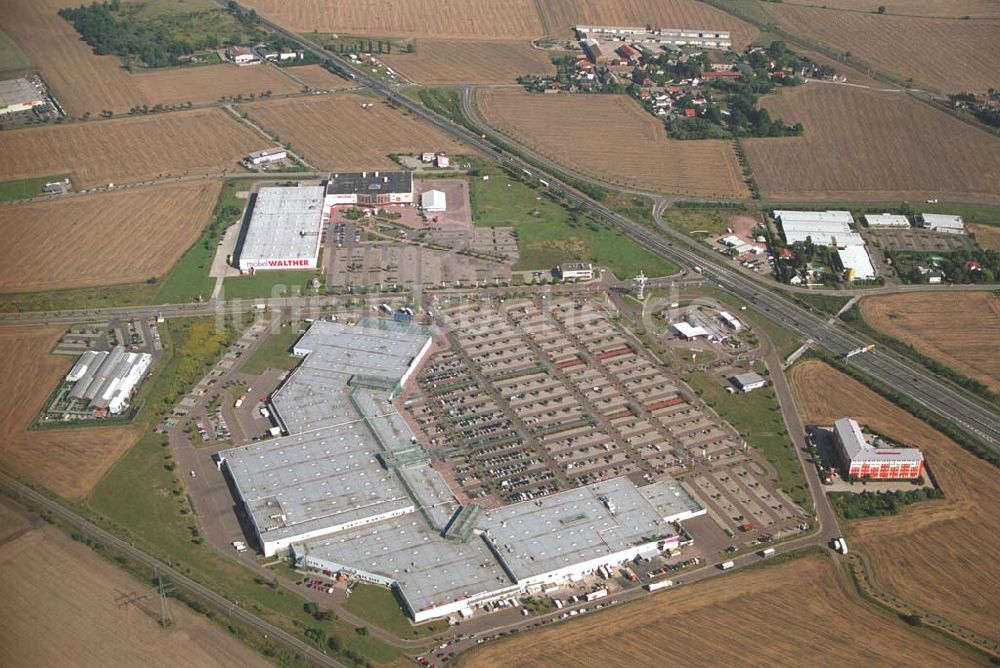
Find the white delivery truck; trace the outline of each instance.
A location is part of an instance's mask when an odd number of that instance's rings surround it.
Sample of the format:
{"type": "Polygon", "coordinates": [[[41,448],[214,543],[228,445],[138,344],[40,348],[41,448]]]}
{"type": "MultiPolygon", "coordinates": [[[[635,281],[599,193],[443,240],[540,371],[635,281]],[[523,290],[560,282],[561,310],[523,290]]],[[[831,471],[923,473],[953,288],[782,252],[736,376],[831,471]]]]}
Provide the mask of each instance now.
{"type": "Polygon", "coordinates": [[[722,570],[727,570],[731,569],[735,567],[735,563],[732,561],[727,561],[719,564],[719,568],[722,570]]]}

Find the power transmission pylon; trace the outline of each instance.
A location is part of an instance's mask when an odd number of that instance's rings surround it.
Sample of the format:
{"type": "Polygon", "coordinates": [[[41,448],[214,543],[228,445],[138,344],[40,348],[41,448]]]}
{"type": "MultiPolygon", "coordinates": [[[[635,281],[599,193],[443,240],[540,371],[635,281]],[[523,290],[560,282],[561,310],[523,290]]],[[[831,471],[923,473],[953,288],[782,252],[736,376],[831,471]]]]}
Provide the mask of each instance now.
{"type": "Polygon", "coordinates": [[[167,595],[172,589],[172,585],[165,582],[157,567],[155,572],[158,585],[158,591],[160,602],[160,624],[162,628],[167,628],[173,625],[173,620],[170,611],[167,599],[167,595]]]}

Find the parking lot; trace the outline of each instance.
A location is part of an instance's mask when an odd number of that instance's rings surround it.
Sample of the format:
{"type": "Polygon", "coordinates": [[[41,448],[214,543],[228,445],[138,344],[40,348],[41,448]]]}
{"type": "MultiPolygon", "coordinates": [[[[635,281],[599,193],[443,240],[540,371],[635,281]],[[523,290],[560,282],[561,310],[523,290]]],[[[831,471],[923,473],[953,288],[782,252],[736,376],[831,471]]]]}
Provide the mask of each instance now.
{"type": "Polygon", "coordinates": [[[865,228],[863,233],[873,245],[884,250],[899,251],[950,252],[974,249],[974,243],[970,237],[964,234],[952,234],[940,233],[928,230],[909,228],[883,228],[879,229],[865,228]]]}

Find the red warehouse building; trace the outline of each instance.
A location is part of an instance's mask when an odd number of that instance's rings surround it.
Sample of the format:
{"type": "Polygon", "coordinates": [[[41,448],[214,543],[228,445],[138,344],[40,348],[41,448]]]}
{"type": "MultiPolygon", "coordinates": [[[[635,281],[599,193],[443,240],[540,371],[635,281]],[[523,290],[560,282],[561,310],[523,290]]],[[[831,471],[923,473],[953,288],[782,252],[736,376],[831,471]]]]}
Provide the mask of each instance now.
{"type": "Polygon", "coordinates": [[[868,477],[875,480],[896,479],[916,479],[922,475],[924,462],[922,453],[916,448],[878,448],[868,442],[856,421],[849,418],[841,418],[834,423],[834,440],[841,463],[851,476],[858,478],[868,477]]]}

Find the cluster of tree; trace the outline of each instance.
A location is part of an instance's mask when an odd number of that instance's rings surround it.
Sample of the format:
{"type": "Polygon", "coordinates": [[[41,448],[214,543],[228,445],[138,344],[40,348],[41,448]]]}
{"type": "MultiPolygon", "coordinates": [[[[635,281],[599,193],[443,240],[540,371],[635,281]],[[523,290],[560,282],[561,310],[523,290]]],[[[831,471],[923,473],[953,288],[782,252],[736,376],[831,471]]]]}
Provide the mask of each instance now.
{"type": "MultiPolygon", "coordinates": [[[[59,16],[70,22],[97,55],[116,55],[122,57],[129,67],[137,64],[152,68],[181,65],[183,57],[199,51],[227,46],[237,41],[231,34],[222,40],[217,31],[209,30],[199,37],[180,36],[184,31],[171,29],[163,23],[143,19],[134,12],[124,8],[119,0],[110,0],[106,2],[95,2],[75,8],[64,8],[59,10],[59,16]]],[[[203,15],[213,12],[192,12],[182,19],[203,25],[210,20],[203,15]]],[[[239,14],[238,19],[251,30],[259,20],[250,25],[251,20],[244,14],[239,14]]]]}
{"type": "Polygon", "coordinates": [[[931,273],[920,269],[940,272],[946,281],[965,284],[976,283],[994,283],[1000,275],[1000,252],[992,250],[983,250],[979,248],[943,254],[886,251],[886,257],[891,260],[897,274],[904,283],[927,283],[931,273]]]}
{"type": "Polygon", "coordinates": [[[950,98],[953,106],[967,109],[972,113],[983,123],[992,127],[1000,128],[1000,106],[993,106],[990,102],[997,102],[1000,98],[1000,90],[994,89],[990,89],[987,94],[986,99],[986,103],[982,104],[977,101],[977,95],[970,93],[962,93],[951,95],[950,98]]]}
{"type": "Polygon", "coordinates": [[[905,505],[926,500],[943,498],[943,494],[939,489],[925,488],[920,488],[911,490],[882,492],[878,493],[865,491],[859,494],[849,492],[843,493],[832,493],[828,495],[834,509],[840,517],[847,520],[868,517],[896,515],[905,505]]]}

